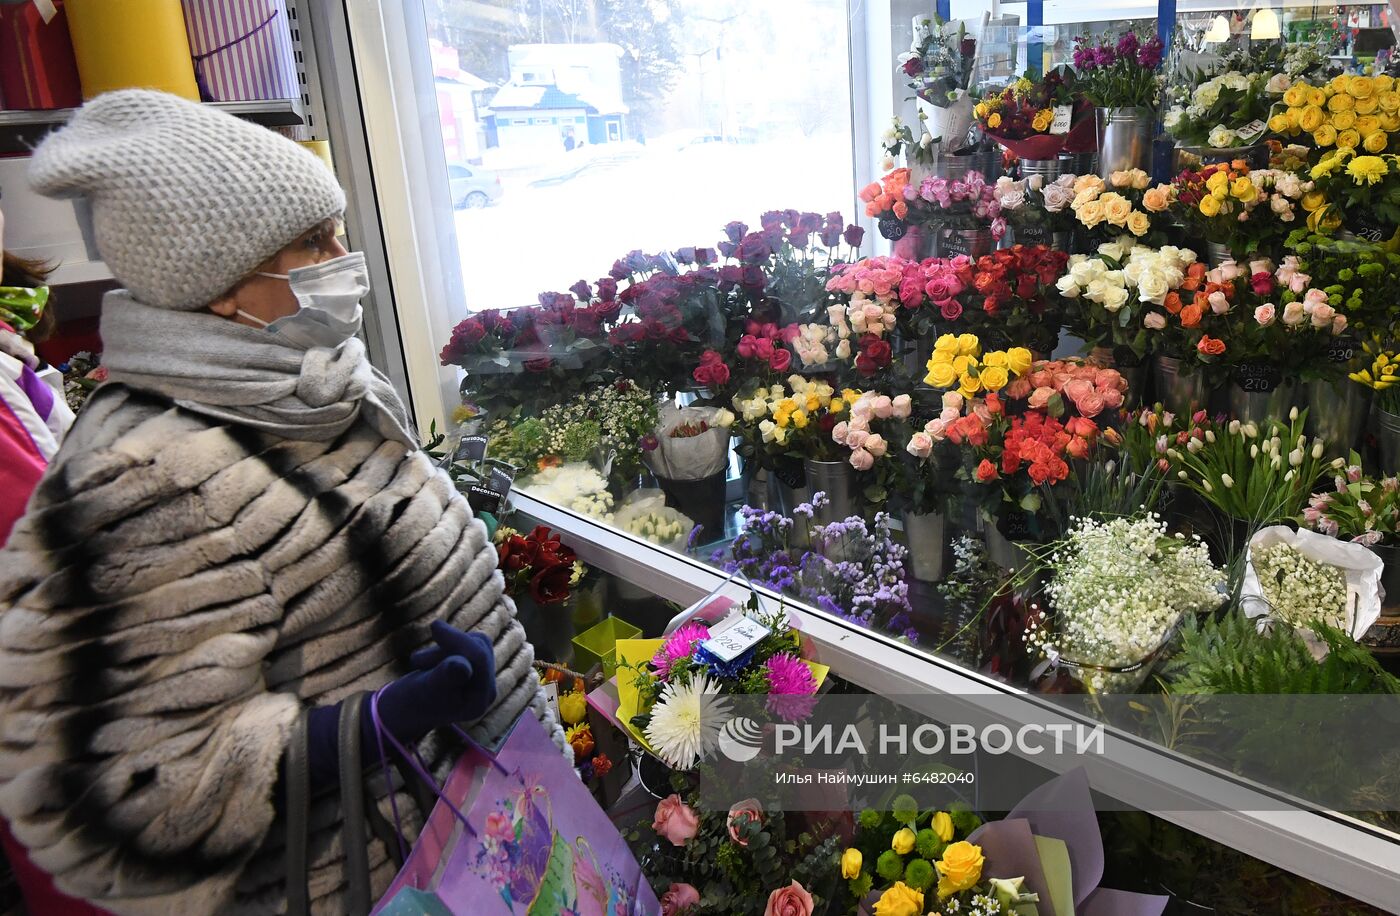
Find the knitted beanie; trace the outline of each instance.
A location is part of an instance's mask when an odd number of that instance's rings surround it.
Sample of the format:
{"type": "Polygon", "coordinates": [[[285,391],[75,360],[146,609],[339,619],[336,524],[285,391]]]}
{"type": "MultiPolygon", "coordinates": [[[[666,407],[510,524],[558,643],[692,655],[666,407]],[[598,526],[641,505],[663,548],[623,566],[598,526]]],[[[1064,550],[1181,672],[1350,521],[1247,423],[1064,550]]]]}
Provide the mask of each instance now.
{"type": "Polygon", "coordinates": [[[90,205],[96,247],[117,280],[140,301],[154,307],[189,311],[203,308],[253,272],[262,263],[322,220],[344,212],[345,198],[333,175],[314,154],[269,129],[169,94],[146,90],[121,90],[100,95],[77,111],[69,124],[46,138],[33,154],[29,174],[36,191],[49,197],[85,197],[90,205]]]}

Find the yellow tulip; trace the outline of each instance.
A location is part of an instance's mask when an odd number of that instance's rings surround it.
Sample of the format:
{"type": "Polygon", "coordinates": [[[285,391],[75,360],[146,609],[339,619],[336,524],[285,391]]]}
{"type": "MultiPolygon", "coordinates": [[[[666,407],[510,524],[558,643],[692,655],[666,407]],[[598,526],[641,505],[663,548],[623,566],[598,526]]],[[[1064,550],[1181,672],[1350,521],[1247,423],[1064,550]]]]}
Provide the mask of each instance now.
{"type": "Polygon", "coordinates": [[[843,854],[841,860],[842,877],[848,879],[859,878],[863,864],[863,857],[861,851],[853,847],[846,850],[843,854]]]}
{"type": "Polygon", "coordinates": [[[905,826],[894,834],[891,841],[891,849],[896,853],[900,855],[905,855],[912,851],[914,847],[916,838],[914,831],[905,826]]]}

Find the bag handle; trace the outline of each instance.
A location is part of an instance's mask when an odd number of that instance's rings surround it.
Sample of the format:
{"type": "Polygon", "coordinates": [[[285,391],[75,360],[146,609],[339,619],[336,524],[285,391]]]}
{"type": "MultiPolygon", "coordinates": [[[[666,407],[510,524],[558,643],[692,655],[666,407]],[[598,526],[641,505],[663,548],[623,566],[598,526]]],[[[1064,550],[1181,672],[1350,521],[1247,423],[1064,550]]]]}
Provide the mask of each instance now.
{"type": "Polygon", "coordinates": [[[309,912],[308,869],[309,798],[309,755],[307,713],[303,711],[294,723],[284,762],[284,778],[286,782],[286,875],[285,882],[288,916],[306,916],[309,912]]]}
{"type": "MultiPolygon", "coordinates": [[[[419,778],[453,813],[471,835],[476,838],[477,832],[465,815],[446,795],[443,788],[428,771],[416,749],[409,751],[384,725],[378,711],[379,698],[387,685],[371,694],[369,702],[371,719],[375,730],[381,763],[387,777],[389,773],[388,756],[385,749],[386,740],[419,778]]],[[[508,772],[502,764],[464,731],[453,724],[452,729],[471,747],[483,754],[502,774],[508,772]]],[[[402,824],[394,796],[391,792],[390,802],[399,838],[400,850],[405,860],[409,855],[402,838],[402,824]]]]}
{"type": "Polygon", "coordinates": [[[365,692],[358,692],[341,703],[338,727],[342,832],[345,868],[347,913],[368,915],[371,906],[366,813],[361,746],[361,718],[365,692]]]}

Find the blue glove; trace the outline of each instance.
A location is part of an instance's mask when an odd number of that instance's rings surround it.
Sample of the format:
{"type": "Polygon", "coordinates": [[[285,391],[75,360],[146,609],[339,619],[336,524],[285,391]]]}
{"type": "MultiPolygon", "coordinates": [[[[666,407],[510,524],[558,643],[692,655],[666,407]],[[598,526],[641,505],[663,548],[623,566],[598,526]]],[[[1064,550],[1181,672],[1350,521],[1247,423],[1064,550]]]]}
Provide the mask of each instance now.
{"type": "MultiPolygon", "coordinates": [[[[415,652],[409,660],[418,670],[393,681],[381,693],[378,704],[379,718],[385,729],[406,745],[415,742],[435,728],[477,719],[491,707],[497,696],[493,645],[484,633],[466,633],[439,620],[429,626],[434,643],[415,652]]],[[[340,705],[313,708],[308,715],[309,763],[313,785],[339,781],[338,734],[340,705]]],[[[369,708],[362,710],[362,753],[365,759],[378,759],[378,742],[369,708]]]]}

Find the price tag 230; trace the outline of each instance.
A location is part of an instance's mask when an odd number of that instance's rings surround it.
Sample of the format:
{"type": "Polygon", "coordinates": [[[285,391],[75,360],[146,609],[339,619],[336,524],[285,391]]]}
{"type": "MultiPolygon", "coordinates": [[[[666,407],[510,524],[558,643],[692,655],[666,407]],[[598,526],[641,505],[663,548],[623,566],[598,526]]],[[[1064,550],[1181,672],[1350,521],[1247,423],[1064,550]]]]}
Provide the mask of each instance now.
{"type": "Polygon", "coordinates": [[[735,615],[711,630],[711,636],[701,644],[712,655],[724,662],[730,662],[742,655],[770,634],[770,630],[760,623],[742,615],[735,615]]]}

